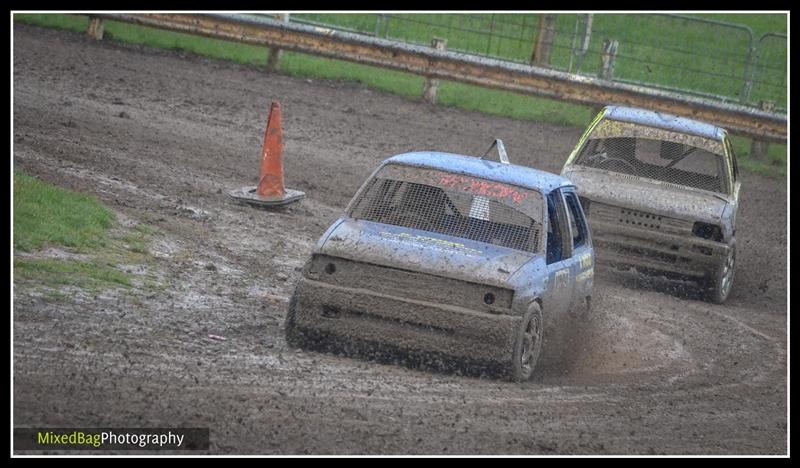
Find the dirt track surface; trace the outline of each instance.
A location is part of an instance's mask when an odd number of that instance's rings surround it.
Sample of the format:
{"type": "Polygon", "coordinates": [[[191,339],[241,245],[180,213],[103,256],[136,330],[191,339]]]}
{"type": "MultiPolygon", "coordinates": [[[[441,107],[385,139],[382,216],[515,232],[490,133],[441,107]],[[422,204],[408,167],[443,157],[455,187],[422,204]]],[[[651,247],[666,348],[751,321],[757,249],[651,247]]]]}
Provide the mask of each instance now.
{"type": "Polygon", "coordinates": [[[394,153],[428,149],[480,155],[495,136],[503,139],[514,162],[557,172],[581,130],[432,107],[351,84],[313,81],[190,56],[89,40],[81,35],[14,25],[14,165],[49,182],[97,195],[122,218],[157,226],[153,267],[169,287],[153,291],[108,291],[95,299],[79,294],[61,300],[45,299],[17,287],[14,299],[14,426],[210,427],[212,453],[302,454],[328,453],[698,454],[786,454],[787,442],[786,183],[745,173],[738,232],[740,261],[731,299],[721,307],[681,294],[663,294],[624,276],[601,271],[595,289],[595,304],[570,368],[543,368],[530,383],[518,384],[388,365],[288,349],[281,328],[293,286],[315,242],[378,162],[394,153]],[[307,192],[307,199],[286,212],[264,212],[231,203],[227,191],[255,183],[261,141],[270,100],[280,100],[283,108],[287,186],[307,192]],[[208,339],[208,334],[225,336],[225,342],[208,339]]]}

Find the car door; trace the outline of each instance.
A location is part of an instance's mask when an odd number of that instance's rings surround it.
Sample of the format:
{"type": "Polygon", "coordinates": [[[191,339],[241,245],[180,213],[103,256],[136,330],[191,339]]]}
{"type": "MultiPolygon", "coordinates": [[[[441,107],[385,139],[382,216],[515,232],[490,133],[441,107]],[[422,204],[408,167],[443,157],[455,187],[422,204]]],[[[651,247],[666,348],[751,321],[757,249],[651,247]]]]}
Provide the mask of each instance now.
{"type": "Polygon", "coordinates": [[[558,189],[549,194],[547,198],[548,214],[546,257],[548,280],[547,294],[544,299],[544,306],[554,314],[560,314],[569,309],[572,295],[572,273],[566,260],[570,258],[572,248],[563,197],[558,189]]]}
{"type": "Polygon", "coordinates": [[[570,234],[570,242],[572,246],[570,258],[564,259],[565,266],[569,267],[573,282],[573,293],[571,297],[570,307],[577,307],[583,299],[591,295],[594,272],[594,256],[589,227],[578,196],[573,187],[562,188],[570,234]]]}

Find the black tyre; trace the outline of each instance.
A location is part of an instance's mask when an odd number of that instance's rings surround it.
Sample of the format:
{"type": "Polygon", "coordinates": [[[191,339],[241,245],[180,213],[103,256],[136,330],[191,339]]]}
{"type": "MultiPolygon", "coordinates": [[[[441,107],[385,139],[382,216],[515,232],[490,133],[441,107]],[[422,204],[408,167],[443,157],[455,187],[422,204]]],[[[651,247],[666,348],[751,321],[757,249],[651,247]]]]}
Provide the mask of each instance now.
{"type": "Polygon", "coordinates": [[[287,313],[284,324],[285,335],[288,345],[293,348],[301,347],[302,342],[302,334],[297,329],[295,319],[297,304],[297,293],[296,289],[290,300],[287,313]]]}
{"type": "Polygon", "coordinates": [[[708,301],[718,304],[724,303],[727,299],[732,289],[732,285],[734,280],[736,263],[736,248],[735,245],[730,249],[728,256],[721,263],[713,275],[705,281],[705,296],[708,301]]]}
{"type": "Polygon", "coordinates": [[[512,360],[508,374],[511,379],[516,382],[521,382],[529,380],[532,375],[538,361],[541,351],[543,331],[543,318],[541,309],[538,303],[533,302],[529,308],[518,328],[514,348],[512,360]]]}

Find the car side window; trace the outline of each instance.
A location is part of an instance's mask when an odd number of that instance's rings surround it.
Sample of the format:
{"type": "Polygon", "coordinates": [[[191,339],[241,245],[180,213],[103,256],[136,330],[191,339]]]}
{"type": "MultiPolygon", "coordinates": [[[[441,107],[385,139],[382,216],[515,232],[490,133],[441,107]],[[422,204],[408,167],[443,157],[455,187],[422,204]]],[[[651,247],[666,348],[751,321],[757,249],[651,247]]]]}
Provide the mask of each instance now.
{"type": "Polygon", "coordinates": [[[558,192],[554,191],[547,196],[548,224],[546,263],[549,264],[562,260],[564,252],[564,248],[563,241],[559,210],[560,202],[560,196],[558,192]]]}
{"type": "Polygon", "coordinates": [[[574,192],[569,191],[565,191],[564,195],[567,207],[567,214],[570,224],[572,235],[573,251],[581,246],[586,245],[588,238],[588,232],[582,208],[577,196],[574,192]]]}

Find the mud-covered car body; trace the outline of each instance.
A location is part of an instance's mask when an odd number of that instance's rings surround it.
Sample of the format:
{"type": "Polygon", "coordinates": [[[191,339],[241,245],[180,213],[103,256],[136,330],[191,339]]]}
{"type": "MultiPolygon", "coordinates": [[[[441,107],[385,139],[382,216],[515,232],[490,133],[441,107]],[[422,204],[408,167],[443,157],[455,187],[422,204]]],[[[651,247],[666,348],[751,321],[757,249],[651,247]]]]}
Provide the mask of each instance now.
{"type": "Polygon", "coordinates": [[[691,278],[700,282],[715,302],[724,302],[730,290],[735,263],[736,221],[740,187],[735,157],[726,131],[710,124],[641,109],[609,106],[602,111],[589,126],[564,165],[562,174],[576,185],[592,229],[599,262],[632,266],[642,271],[683,278],[691,278]]]}
{"type": "Polygon", "coordinates": [[[560,176],[517,165],[503,164],[474,157],[434,152],[400,154],[384,161],[356,194],[343,215],[321,237],[295,290],[286,323],[287,337],[294,344],[331,340],[340,344],[365,344],[375,352],[396,352],[437,356],[486,367],[506,369],[515,380],[528,379],[542,342],[543,317],[553,319],[590,297],[593,280],[593,252],[588,227],[572,184],[560,176]],[[513,363],[525,357],[533,359],[528,368],[513,363]],[[520,349],[520,340],[535,340],[520,349]]]}

